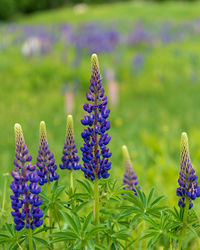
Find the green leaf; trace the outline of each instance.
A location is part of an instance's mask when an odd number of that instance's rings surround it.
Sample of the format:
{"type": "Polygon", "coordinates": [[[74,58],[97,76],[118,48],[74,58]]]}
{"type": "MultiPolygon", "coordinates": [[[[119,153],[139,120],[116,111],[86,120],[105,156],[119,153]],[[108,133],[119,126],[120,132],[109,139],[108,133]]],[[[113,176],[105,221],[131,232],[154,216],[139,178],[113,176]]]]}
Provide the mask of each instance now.
{"type": "Polygon", "coordinates": [[[60,196],[60,194],[64,191],[67,186],[68,185],[61,185],[63,186],[59,186],[58,190],[54,193],[56,195],[54,195],[56,199],[60,196]]]}
{"type": "Polygon", "coordinates": [[[93,212],[91,212],[86,218],[84,222],[82,227],[82,231],[85,232],[86,228],[87,230],[88,225],[90,222],[92,218],[93,214],[93,212]]]}
{"type": "Polygon", "coordinates": [[[96,226],[87,233],[86,236],[87,240],[89,238],[98,232],[105,230],[105,226],[104,226],[98,225],[100,226],[96,226]]]}
{"type": "Polygon", "coordinates": [[[79,217],[76,213],[73,213],[75,224],[76,222],[78,233],[79,233],[81,229],[81,225],[79,217]]]}
{"type": "Polygon", "coordinates": [[[63,211],[62,212],[63,216],[65,217],[69,225],[74,231],[75,232],[78,234],[79,234],[79,230],[77,225],[72,217],[67,213],[63,211]]]}
{"type": "Polygon", "coordinates": [[[128,231],[129,230],[123,229],[119,231],[114,233],[114,234],[111,235],[111,237],[116,238],[123,240],[127,240],[128,237],[131,237],[128,231]]]}
{"type": "Polygon", "coordinates": [[[164,196],[160,196],[158,197],[151,203],[150,207],[152,207],[156,205],[159,201],[165,198],[164,196]]]}
{"type": "Polygon", "coordinates": [[[107,250],[108,248],[99,243],[95,242],[94,245],[97,249],[107,250]]]}
{"type": "Polygon", "coordinates": [[[155,190],[153,187],[150,191],[147,202],[147,206],[149,206],[151,200],[154,193],[154,189],[155,190]]]}
{"type": "Polygon", "coordinates": [[[192,233],[198,238],[199,236],[195,229],[191,226],[187,226],[192,233]]]}
{"type": "Polygon", "coordinates": [[[44,226],[44,227],[38,230],[33,231],[33,235],[39,234],[40,233],[44,231],[50,230],[51,228],[52,227],[48,227],[44,226]]]}
{"type": "Polygon", "coordinates": [[[150,248],[152,246],[158,241],[161,236],[159,233],[158,235],[154,236],[148,243],[147,247],[150,248]]]}
{"type": "Polygon", "coordinates": [[[6,226],[7,232],[8,230],[10,234],[13,235],[14,235],[14,230],[12,230],[12,225],[11,225],[7,223],[5,223],[5,228],[6,226]]]}
{"type": "Polygon", "coordinates": [[[143,205],[143,207],[146,207],[146,197],[144,193],[145,192],[142,192],[136,185],[135,188],[137,192],[138,196],[141,201],[143,205]]]}
{"type": "Polygon", "coordinates": [[[83,180],[75,180],[78,182],[82,185],[91,196],[93,196],[94,192],[93,193],[93,188],[92,188],[90,183],[86,180],[82,181],[83,180]]]}
{"type": "Polygon", "coordinates": [[[47,241],[41,238],[34,236],[33,239],[39,242],[44,245],[48,248],[50,249],[50,247],[47,241]]]}
{"type": "Polygon", "coordinates": [[[143,211],[144,209],[143,205],[139,199],[138,197],[133,194],[129,194],[131,193],[125,195],[125,199],[126,199],[132,203],[136,206],[143,211]]]}
{"type": "Polygon", "coordinates": [[[79,206],[74,209],[74,213],[76,213],[89,203],[89,201],[84,201],[86,202],[82,202],[79,206]]]}
{"type": "Polygon", "coordinates": [[[64,231],[66,232],[56,232],[49,235],[51,237],[55,238],[55,240],[58,239],[62,239],[62,241],[73,240],[79,239],[79,236],[75,233],[69,230],[64,231]]]}

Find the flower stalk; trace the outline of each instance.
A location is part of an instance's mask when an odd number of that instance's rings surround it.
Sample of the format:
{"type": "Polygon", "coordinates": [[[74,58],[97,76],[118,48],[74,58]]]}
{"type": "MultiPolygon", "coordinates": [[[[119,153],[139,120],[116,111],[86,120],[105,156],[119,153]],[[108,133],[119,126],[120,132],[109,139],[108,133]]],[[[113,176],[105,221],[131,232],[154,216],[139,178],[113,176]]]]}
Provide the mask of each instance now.
{"type": "Polygon", "coordinates": [[[29,227],[28,232],[28,238],[29,246],[29,250],[34,250],[33,245],[32,235],[32,231],[29,227]]]}

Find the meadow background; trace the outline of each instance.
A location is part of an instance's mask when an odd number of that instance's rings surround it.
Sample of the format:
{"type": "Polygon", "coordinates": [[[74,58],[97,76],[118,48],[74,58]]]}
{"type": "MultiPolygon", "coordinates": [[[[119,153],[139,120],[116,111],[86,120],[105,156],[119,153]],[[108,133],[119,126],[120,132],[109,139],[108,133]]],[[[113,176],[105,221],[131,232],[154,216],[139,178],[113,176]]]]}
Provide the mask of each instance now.
{"type": "MultiPolygon", "coordinates": [[[[85,5],[79,6],[63,7],[59,9],[40,12],[26,16],[19,15],[9,22],[0,22],[0,209],[2,205],[5,179],[7,178],[6,201],[5,208],[8,222],[13,222],[9,213],[11,209],[9,196],[10,194],[9,185],[11,181],[10,171],[14,168],[13,162],[15,152],[14,125],[17,121],[22,125],[26,143],[33,157],[35,164],[39,142],[39,124],[42,119],[46,122],[50,149],[55,155],[57,166],[61,162],[62,150],[65,139],[66,113],[64,102],[64,93],[67,88],[75,92],[75,106],[73,112],[75,131],[75,140],[81,157],[80,148],[83,142],[80,135],[84,129],[79,120],[84,117],[83,105],[85,101],[85,94],[89,86],[90,72],[90,57],[93,52],[98,53],[104,86],[108,95],[106,69],[113,69],[119,88],[119,98],[117,107],[111,107],[111,126],[110,133],[112,137],[110,144],[112,155],[112,168],[110,172],[112,178],[122,182],[124,169],[121,151],[121,146],[126,144],[130,152],[134,169],[138,175],[139,183],[143,191],[148,192],[153,185],[156,189],[156,193],[167,196],[165,202],[172,207],[177,204],[176,190],[179,171],[179,149],[181,132],[186,131],[189,137],[192,164],[200,177],[200,73],[199,69],[200,19],[199,13],[200,3],[167,2],[163,3],[124,2],[91,6],[85,5]],[[33,37],[39,38],[43,43],[42,48],[36,52],[31,54],[23,53],[23,45],[33,37]],[[8,178],[3,175],[9,173],[8,178]]],[[[60,182],[69,183],[68,171],[57,170],[60,175],[60,182]]],[[[75,175],[79,178],[84,178],[82,172],[78,171],[75,175]]],[[[194,207],[199,207],[198,202],[194,202],[194,207]]]]}

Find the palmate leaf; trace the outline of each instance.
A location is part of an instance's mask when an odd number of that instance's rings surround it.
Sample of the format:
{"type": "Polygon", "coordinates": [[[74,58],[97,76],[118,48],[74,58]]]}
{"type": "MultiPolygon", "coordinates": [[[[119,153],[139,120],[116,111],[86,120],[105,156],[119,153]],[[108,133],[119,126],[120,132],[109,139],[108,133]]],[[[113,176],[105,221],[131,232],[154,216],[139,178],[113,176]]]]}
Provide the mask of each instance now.
{"type": "Polygon", "coordinates": [[[152,218],[149,216],[145,216],[144,219],[150,226],[148,230],[145,231],[145,235],[140,239],[143,240],[147,238],[151,238],[150,239],[148,243],[148,247],[152,247],[160,238],[166,238],[167,242],[168,241],[171,239],[178,239],[179,237],[178,232],[173,232],[172,230],[174,223],[174,217],[167,211],[163,211],[165,212],[161,212],[161,216],[160,216],[159,220],[152,218]]]}
{"type": "Polygon", "coordinates": [[[64,217],[67,221],[68,224],[73,231],[78,235],[79,235],[80,225],[80,221],[78,222],[79,219],[77,219],[77,216],[75,220],[72,218],[72,216],[67,213],[63,211],[62,212],[62,213],[64,217]]]}
{"type": "Polygon", "coordinates": [[[152,201],[154,193],[154,187],[150,192],[148,197],[147,199],[145,193],[136,187],[135,188],[137,192],[138,196],[134,195],[132,191],[130,193],[130,190],[125,190],[125,199],[132,203],[134,205],[132,206],[126,206],[128,207],[121,206],[120,209],[124,210],[124,214],[125,213],[131,214],[131,211],[136,214],[149,215],[153,216],[158,217],[160,216],[160,212],[166,209],[166,207],[164,206],[159,206],[159,202],[165,197],[163,196],[156,197],[153,201],[152,201]]]}
{"type": "MultiPolygon", "coordinates": [[[[93,246],[95,246],[97,249],[105,250],[109,249],[107,247],[99,243],[95,242],[93,246]]],[[[94,248],[94,247],[91,249],[93,250],[94,248]]]]}
{"type": "Polygon", "coordinates": [[[11,250],[15,245],[17,245],[21,244],[25,239],[25,229],[21,230],[22,231],[17,231],[14,229],[14,225],[12,224],[5,223],[2,229],[2,233],[0,235],[0,243],[3,244],[9,244],[11,250]]]}
{"type": "Polygon", "coordinates": [[[88,226],[91,221],[93,214],[93,212],[89,213],[89,214],[86,218],[84,222],[82,227],[82,231],[85,232],[87,230],[88,226]]]}
{"type": "Polygon", "coordinates": [[[123,240],[127,240],[130,236],[131,238],[131,236],[128,230],[126,229],[121,229],[123,230],[119,230],[119,231],[112,234],[111,237],[114,238],[123,240]]]}
{"type": "Polygon", "coordinates": [[[141,201],[138,197],[133,194],[129,192],[130,193],[126,193],[125,198],[127,200],[134,204],[134,205],[142,211],[144,210],[144,207],[141,201]]]}
{"type": "MultiPolygon", "coordinates": [[[[48,243],[47,241],[42,238],[34,236],[33,235],[33,240],[40,243],[49,249],[51,249],[51,248],[48,243]]],[[[36,243],[36,245],[37,245],[37,244],[36,243]]]]}
{"type": "Polygon", "coordinates": [[[105,226],[103,225],[100,225],[96,226],[89,231],[87,232],[85,237],[86,239],[90,239],[98,232],[104,231],[105,230],[105,226]]]}
{"type": "Polygon", "coordinates": [[[155,189],[153,187],[150,191],[147,202],[147,206],[149,206],[150,203],[154,193],[155,189]]]}
{"type": "Polygon", "coordinates": [[[160,203],[158,202],[165,198],[164,196],[160,196],[158,197],[151,203],[150,207],[152,207],[156,205],[158,203],[160,203]]]}
{"type": "Polygon", "coordinates": [[[76,180],[80,185],[81,183],[81,185],[87,192],[89,194],[93,197],[94,193],[93,188],[91,185],[91,183],[87,180],[76,180]]]}
{"type": "Polygon", "coordinates": [[[90,201],[86,201],[84,202],[83,202],[79,205],[75,207],[77,208],[73,209],[74,214],[75,213],[76,213],[82,209],[84,207],[90,203],[90,201]]]}
{"type": "Polygon", "coordinates": [[[151,239],[148,243],[147,246],[147,248],[151,248],[161,237],[161,234],[158,234],[153,237],[151,239]]]}
{"type": "Polygon", "coordinates": [[[44,226],[40,229],[34,230],[32,234],[33,234],[33,236],[45,231],[47,231],[51,229],[51,227],[44,226]]]}
{"type": "Polygon", "coordinates": [[[49,236],[53,238],[50,243],[60,242],[67,241],[75,240],[79,239],[79,235],[78,235],[70,230],[66,230],[63,232],[56,232],[49,235],[49,236]]]}

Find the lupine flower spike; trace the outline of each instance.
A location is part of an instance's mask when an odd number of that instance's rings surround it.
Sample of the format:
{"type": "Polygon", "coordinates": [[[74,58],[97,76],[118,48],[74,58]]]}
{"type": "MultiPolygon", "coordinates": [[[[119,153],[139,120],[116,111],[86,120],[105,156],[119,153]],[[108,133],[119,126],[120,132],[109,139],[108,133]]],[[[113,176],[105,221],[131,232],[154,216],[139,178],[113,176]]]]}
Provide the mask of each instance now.
{"type": "Polygon", "coordinates": [[[181,136],[181,143],[180,162],[180,166],[181,170],[180,170],[178,182],[180,186],[177,189],[177,196],[181,197],[179,200],[178,205],[181,207],[188,209],[188,206],[187,208],[188,205],[190,210],[191,209],[193,205],[193,201],[197,198],[195,197],[200,197],[200,188],[198,185],[197,180],[198,178],[192,166],[190,158],[187,134],[184,131],[181,136]]]}
{"type": "Polygon", "coordinates": [[[57,166],[55,165],[55,161],[53,153],[51,153],[51,152],[48,145],[47,137],[46,126],[44,121],[43,120],[40,124],[40,142],[37,159],[37,168],[38,166],[37,173],[40,178],[39,181],[40,186],[41,185],[43,185],[48,182],[51,182],[55,181],[59,179],[59,175],[56,172],[57,166]]]}
{"type": "Polygon", "coordinates": [[[123,185],[125,185],[127,186],[123,188],[125,189],[129,189],[133,191],[136,196],[137,196],[137,192],[135,188],[136,187],[140,189],[140,187],[136,185],[138,185],[138,181],[137,176],[134,170],[133,170],[129,154],[127,147],[125,146],[126,145],[122,146],[122,151],[124,160],[125,172],[123,180],[123,185]]]}
{"type": "Polygon", "coordinates": [[[97,55],[93,54],[91,59],[92,63],[92,73],[90,83],[89,91],[86,96],[88,101],[92,103],[85,103],[83,107],[86,112],[88,113],[81,122],[84,126],[88,126],[81,135],[84,141],[84,145],[81,149],[83,157],[84,166],[81,168],[85,175],[85,177],[91,179],[92,181],[96,178],[108,178],[109,174],[108,172],[111,167],[111,162],[109,162],[109,159],[112,154],[107,147],[107,145],[111,138],[106,131],[108,131],[110,127],[110,121],[107,121],[110,111],[107,107],[107,96],[104,95],[104,89],[102,85],[99,67],[97,55]]]}
{"type": "Polygon", "coordinates": [[[80,159],[77,154],[77,150],[74,138],[73,118],[72,116],[73,115],[68,115],[67,119],[66,134],[66,140],[64,144],[62,162],[62,164],[60,164],[60,168],[62,169],[66,169],[70,170],[70,186],[72,189],[73,191],[73,170],[79,170],[81,167],[80,162],[79,164],[80,159]]]}
{"type": "MultiPolygon", "coordinates": [[[[102,85],[97,55],[93,54],[91,58],[91,63],[92,73],[91,75],[89,91],[86,95],[87,99],[91,103],[85,103],[83,107],[86,112],[88,113],[81,122],[84,126],[88,126],[81,135],[84,141],[83,147],[81,147],[82,155],[83,155],[82,159],[85,165],[81,168],[85,175],[85,177],[94,181],[94,216],[95,224],[98,225],[99,221],[99,191],[98,180],[101,178],[108,178],[109,174],[108,172],[111,167],[111,162],[109,162],[109,159],[112,154],[107,147],[107,145],[111,138],[106,131],[108,131],[110,127],[110,121],[107,121],[110,111],[107,107],[107,98],[104,94],[104,89],[102,85]]],[[[98,243],[99,237],[97,232],[96,239],[98,243]]]]}
{"type": "Polygon", "coordinates": [[[15,167],[16,166],[15,170],[11,172],[13,179],[14,179],[11,184],[10,187],[14,193],[10,197],[12,201],[12,208],[15,209],[11,213],[14,218],[15,226],[15,230],[20,230],[25,227],[28,229],[34,229],[34,227],[40,227],[43,223],[42,216],[43,218],[43,213],[39,206],[41,205],[42,201],[38,195],[42,189],[38,185],[39,178],[36,172],[35,173],[36,166],[31,164],[32,158],[25,143],[21,126],[19,124],[15,124],[14,131],[15,129],[16,145],[16,153],[14,163],[15,167]]]}

